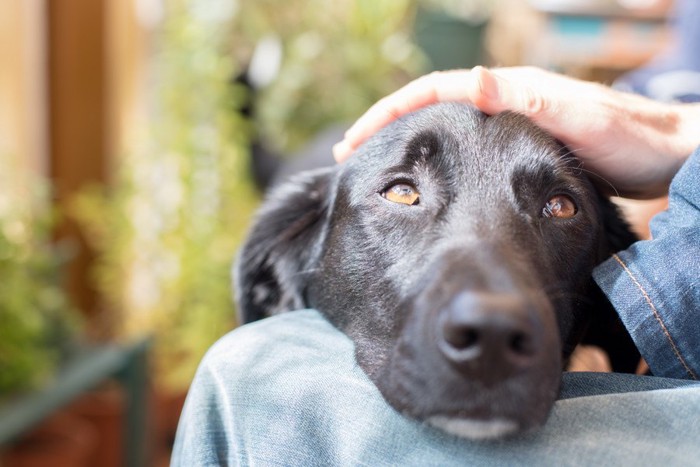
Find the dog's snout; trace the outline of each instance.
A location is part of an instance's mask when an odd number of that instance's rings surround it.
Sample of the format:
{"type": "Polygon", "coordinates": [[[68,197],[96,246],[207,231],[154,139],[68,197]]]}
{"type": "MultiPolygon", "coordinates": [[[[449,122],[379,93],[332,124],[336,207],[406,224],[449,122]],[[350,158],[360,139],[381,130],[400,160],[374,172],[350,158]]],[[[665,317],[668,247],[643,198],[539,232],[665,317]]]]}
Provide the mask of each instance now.
{"type": "Polygon", "coordinates": [[[538,347],[536,316],[529,304],[520,297],[506,294],[471,292],[458,293],[439,313],[438,326],[438,340],[441,351],[447,360],[461,372],[470,377],[486,383],[497,383],[535,364],[540,354],[538,347]]]}

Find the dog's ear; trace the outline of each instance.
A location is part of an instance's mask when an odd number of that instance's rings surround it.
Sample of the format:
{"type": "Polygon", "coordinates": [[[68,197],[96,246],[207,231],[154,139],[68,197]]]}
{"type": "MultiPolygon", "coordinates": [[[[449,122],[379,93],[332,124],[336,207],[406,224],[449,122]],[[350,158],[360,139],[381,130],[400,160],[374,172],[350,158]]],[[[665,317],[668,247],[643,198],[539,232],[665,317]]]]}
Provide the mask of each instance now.
{"type": "MultiPolygon", "coordinates": [[[[609,357],[613,371],[625,373],[634,373],[639,363],[641,357],[634,343],[608,299],[591,279],[592,284],[589,299],[592,304],[592,319],[583,342],[587,344],[595,345],[603,349],[609,357]]],[[[622,250],[626,249],[639,239],[633,232],[627,222],[623,217],[619,209],[611,200],[601,194],[599,203],[603,225],[604,239],[601,246],[601,261],[622,250]]]]}
{"type": "Polygon", "coordinates": [[[606,257],[618,252],[626,249],[639,239],[622,215],[620,210],[617,205],[608,198],[599,193],[600,200],[599,205],[600,206],[606,241],[606,250],[604,254],[606,257]]]}
{"type": "Polygon", "coordinates": [[[327,228],[327,221],[332,199],[331,187],[335,168],[326,168],[302,173],[275,188],[264,202],[238,256],[234,271],[234,284],[239,320],[241,324],[257,320],[275,314],[305,307],[304,298],[304,289],[321,251],[327,228]]]}

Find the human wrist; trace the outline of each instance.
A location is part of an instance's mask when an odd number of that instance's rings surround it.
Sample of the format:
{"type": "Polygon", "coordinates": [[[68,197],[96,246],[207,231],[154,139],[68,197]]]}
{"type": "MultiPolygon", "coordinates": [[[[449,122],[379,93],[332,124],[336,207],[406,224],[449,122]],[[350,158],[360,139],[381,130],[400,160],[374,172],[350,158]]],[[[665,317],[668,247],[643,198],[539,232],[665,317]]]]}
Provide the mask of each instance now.
{"type": "Polygon", "coordinates": [[[602,97],[602,107],[609,110],[603,113],[606,117],[599,120],[604,122],[598,132],[603,135],[602,140],[608,142],[607,151],[596,153],[600,158],[591,161],[597,164],[596,169],[615,183],[616,188],[623,196],[638,199],[649,199],[665,194],[671,181],[690,155],[700,144],[700,105],[688,104],[672,104],[655,101],[638,95],[623,93],[609,89],[602,97]]]}
{"type": "Polygon", "coordinates": [[[670,117],[675,123],[674,131],[661,135],[666,144],[662,150],[666,157],[666,161],[659,164],[659,170],[663,171],[662,167],[666,168],[666,173],[664,183],[666,189],[672,180],[688,158],[700,145],[700,104],[674,104],[669,106],[669,113],[670,117]]]}

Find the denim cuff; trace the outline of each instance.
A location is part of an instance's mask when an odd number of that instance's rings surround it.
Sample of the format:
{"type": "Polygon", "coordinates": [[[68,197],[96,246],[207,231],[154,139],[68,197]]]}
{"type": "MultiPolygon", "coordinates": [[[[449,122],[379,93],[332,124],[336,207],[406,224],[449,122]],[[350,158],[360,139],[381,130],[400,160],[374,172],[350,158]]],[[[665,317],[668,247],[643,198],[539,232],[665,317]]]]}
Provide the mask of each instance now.
{"type": "Polygon", "coordinates": [[[637,242],[628,249],[613,256],[594,270],[593,277],[616,309],[629,333],[654,374],[660,376],[700,380],[700,286],[700,179],[700,147],[686,162],[672,182],[669,193],[669,209],[655,216],[650,225],[652,234],[651,240],[637,242]]]}

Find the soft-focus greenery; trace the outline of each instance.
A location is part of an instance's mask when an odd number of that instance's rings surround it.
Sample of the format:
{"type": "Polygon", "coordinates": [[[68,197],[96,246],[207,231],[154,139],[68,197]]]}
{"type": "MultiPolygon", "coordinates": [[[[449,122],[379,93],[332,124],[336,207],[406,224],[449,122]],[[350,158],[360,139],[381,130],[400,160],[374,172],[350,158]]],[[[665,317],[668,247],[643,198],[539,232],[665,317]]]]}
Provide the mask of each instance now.
{"type": "Polygon", "coordinates": [[[256,40],[273,35],[283,41],[284,57],[278,78],[262,92],[256,104],[259,110],[258,123],[262,128],[262,133],[273,145],[286,150],[294,149],[331,122],[349,122],[356,118],[377,100],[421,73],[425,64],[424,58],[410,38],[417,2],[409,0],[287,0],[243,0],[235,20],[235,51],[239,57],[245,57],[256,40]]]}
{"type": "Polygon", "coordinates": [[[258,198],[247,177],[248,124],[236,113],[237,104],[243,97],[229,82],[236,71],[228,50],[229,24],[196,11],[196,1],[172,0],[167,3],[166,17],[158,34],[158,49],[154,57],[152,123],[136,141],[134,150],[122,157],[118,175],[109,190],[94,188],[76,201],[74,213],[81,221],[99,257],[95,277],[106,302],[107,316],[112,316],[113,335],[127,339],[145,333],[155,336],[155,359],[161,383],[172,390],[186,388],[203,353],[216,339],[235,326],[235,314],[231,297],[230,270],[233,257],[258,198]]]}
{"type": "Polygon", "coordinates": [[[78,199],[74,210],[99,255],[95,278],[105,299],[106,315],[112,319],[112,334],[127,338],[143,333],[153,333],[160,380],[172,389],[186,388],[202,355],[215,340],[236,325],[230,285],[230,269],[234,255],[258,200],[248,176],[250,125],[238,110],[247,97],[244,89],[231,84],[246,64],[254,44],[263,37],[276,34],[285,48],[279,77],[259,95],[256,103],[263,136],[280,148],[289,149],[300,145],[328,123],[354,119],[374,101],[420,73],[425,61],[409,37],[417,3],[407,0],[339,0],[332,2],[317,0],[242,0],[238,3],[209,0],[168,0],[155,59],[153,117],[134,148],[122,157],[118,175],[109,189],[95,188],[78,199]]]}
{"type": "MultiPolygon", "coordinates": [[[[234,51],[242,61],[249,57],[253,44],[263,38],[274,37],[282,41],[284,57],[277,79],[263,90],[257,100],[256,122],[269,145],[288,151],[297,148],[329,123],[339,122],[350,123],[376,101],[412,79],[430,70],[430,58],[416,44],[414,27],[416,15],[428,11],[441,14],[468,28],[480,25],[490,16],[498,0],[277,0],[240,0],[240,9],[235,18],[234,51]]],[[[462,49],[480,48],[482,43],[463,43],[464,32],[439,53],[458,57],[471,55],[462,49]]],[[[461,63],[460,66],[470,66],[474,63],[461,63]]]]}
{"type": "Polygon", "coordinates": [[[51,216],[48,209],[49,201],[44,192],[37,192],[44,185],[35,177],[21,173],[11,159],[0,157],[0,399],[21,391],[36,387],[50,376],[70,348],[77,324],[77,316],[69,306],[60,285],[61,256],[51,240],[51,216]]]}
{"type": "MultiPolygon", "coordinates": [[[[150,75],[150,120],[130,142],[128,152],[120,156],[116,173],[109,187],[92,187],[75,200],[71,214],[80,222],[97,255],[94,277],[103,298],[99,329],[107,324],[109,337],[129,339],[146,334],[155,336],[155,359],[160,383],[173,390],[186,388],[202,355],[214,341],[236,325],[229,278],[233,257],[259,200],[248,174],[250,140],[253,126],[238,111],[248,97],[245,89],[231,83],[244,68],[256,41],[273,35],[282,42],[284,54],[279,76],[256,97],[258,133],[279,149],[295,149],[329,123],[353,120],[376,100],[423,72],[427,62],[411,38],[414,17],[419,3],[437,3],[430,0],[165,0],[165,18],[155,35],[156,47],[150,75]]],[[[69,341],[71,314],[58,284],[60,256],[50,242],[50,215],[43,209],[49,202],[35,193],[21,193],[27,186],[2,175],[14,172],[0,171],[0,189],[14,184],[15,199],[0,191],[0,394],[31,386],[49,374],[60,358],[60,344],[69,341]]]]}

